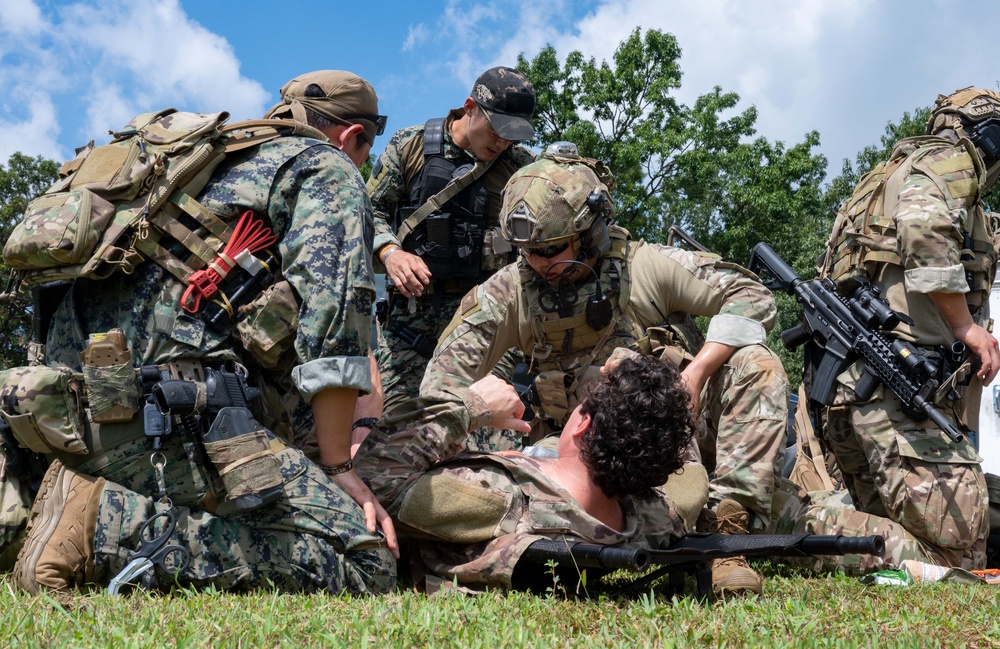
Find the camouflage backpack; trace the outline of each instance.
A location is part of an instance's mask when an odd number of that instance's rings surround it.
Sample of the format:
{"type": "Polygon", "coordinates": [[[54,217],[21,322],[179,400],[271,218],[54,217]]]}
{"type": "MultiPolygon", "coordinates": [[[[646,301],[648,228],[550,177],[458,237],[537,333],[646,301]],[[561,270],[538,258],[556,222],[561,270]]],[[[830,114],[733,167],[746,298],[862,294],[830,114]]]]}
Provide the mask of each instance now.
{"type": "Polygon", "coordinates": [[[261,120],[240,122],[224,127],[229,113],[200,114],[167,109],[137,116],[120,131],[111,131],[111,143],[95,147],[93,141],[77,150],[77,155],[59,170],[60,179],[42,195],[28,204],[23,221],[15,228],[3,249],[3,260],[17,272],[16,281],[32,285],[79,278],[104,278],[116,271],[130,273],[143,259],[153,260],[184,283],[197,283],[198,271],[208,267],[217,268],[220,254],[233,234],[233,224],[225,223],[194,200],[228,152],[247,148],[288,133],[324,139],[321,133],[303,124],[288,120],[261,120]],[[160,240],[179,242],[189,253],[183,260],[170,252],[160,240]]]}

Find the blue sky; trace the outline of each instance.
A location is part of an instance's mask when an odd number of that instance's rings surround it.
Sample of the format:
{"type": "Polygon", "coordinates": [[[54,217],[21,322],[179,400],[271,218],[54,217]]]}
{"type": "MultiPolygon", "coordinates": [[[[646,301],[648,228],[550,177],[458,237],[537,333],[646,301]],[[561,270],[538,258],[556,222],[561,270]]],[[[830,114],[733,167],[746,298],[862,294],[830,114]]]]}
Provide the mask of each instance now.
{"type": "MultiPolygon", "coordinates": [[[[440,115],[462,102],[479,72],[495,64],[513,65],[520,51],[532,56],[549,42],[562,57],[576,49],[599,59],[609,59],[618,43],[637,27],[673,32],[682,46],[684,80],[677,97],[687,104],[716,85],[741,95],[741,107],[758,106],[758,132],[773,140],[798,143],[809,129],[821,132],[821,151],[831,160],[830,176],[839,172],[841,161],[879,138],[887,122],[916,107],[930,104],[937,94],[971,84],[997,88],[1000,70],[990,47],[1000,18],[1000,4],[994,0],[635,0],[443,0],[370,2],[169,0],[1,0],[0,5],[0,162],[16,151],[62,160],[88,140],[106,141],[105,130],[120,127],[134,114],[169,106],[196,111],[230,110],[234,119],[257,117],[277,100],[279,87],[298,73],[321,68],[349,69],[369,79],[379,93],[382,112],[391,116],[387,132],[440,115]]],[[[389,133],[374,146],[378,153],[389,133]]]]}

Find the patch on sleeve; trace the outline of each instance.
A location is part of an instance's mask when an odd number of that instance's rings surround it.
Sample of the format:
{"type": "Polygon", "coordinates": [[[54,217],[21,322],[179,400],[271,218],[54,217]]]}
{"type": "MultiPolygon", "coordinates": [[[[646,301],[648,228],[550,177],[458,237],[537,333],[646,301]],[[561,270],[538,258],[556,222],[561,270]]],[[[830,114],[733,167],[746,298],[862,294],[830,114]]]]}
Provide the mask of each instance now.
{"type": "Polygon", "coordinates": [[[511,498],[487,487],[481,486],[448,474],[431,474],[420,478],[407,493],[399,512],[399,519],[401,523],[450,542],[459,543],[474,543],[493,539],[510,508],[511,498]]]}
{"type": "Polygon", "coordinates": [[[478,298],[478,294],[477,287],[473,287],[462,299],[459,310],[463,318],[466,317],[479,310],[480,306],[478,298]]]}

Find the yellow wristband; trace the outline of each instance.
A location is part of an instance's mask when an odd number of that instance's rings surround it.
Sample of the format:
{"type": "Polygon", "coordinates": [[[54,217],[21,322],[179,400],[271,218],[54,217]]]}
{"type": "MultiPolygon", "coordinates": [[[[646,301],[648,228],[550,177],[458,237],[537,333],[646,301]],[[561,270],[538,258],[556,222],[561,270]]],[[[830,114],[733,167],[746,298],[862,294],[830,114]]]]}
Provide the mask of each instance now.
{"type": "Polygon", "coordinates": [[[384,248],[380,255],[380,261],[384,264],[389,255],[396,251],[400,249],[398,245],[392,244],[387,244],[384,248]]]}

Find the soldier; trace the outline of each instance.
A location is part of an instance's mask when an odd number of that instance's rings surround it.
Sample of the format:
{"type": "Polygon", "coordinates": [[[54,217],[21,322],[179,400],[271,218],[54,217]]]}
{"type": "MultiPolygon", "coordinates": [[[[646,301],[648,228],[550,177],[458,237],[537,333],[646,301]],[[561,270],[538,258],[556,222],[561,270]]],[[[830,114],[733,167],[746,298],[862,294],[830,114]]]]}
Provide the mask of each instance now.
{"type": "Polygon", "coordinates": [[[400,525],[400,531],[413,538],[412,559],[415,580],[430,592],[455,580],[463,589],[510,588],[513,571],[523,550],[540,538],[594,543],[665,547],[685,532],[684,521],[674,505],[659,488],[681,464],[681,450],[691,441],[692,425],[688,410],[689,397],[674,366],[654,358],[622,354],[608,363],[609,371],[570,414],[558,438],[558,459],[535,459],[517,452],[481,453],[465,452],[465,438],[471,429],[485,425],[527,432],[530,425],[520,419],[525,409],[512,386],[492,375],[455,390],[456,402],[426,403],[418,398],[390,411],[362,444],[358,454],[358,470],[400,525]]]}
{"type": "MultiPolygon", "coordinates": [[[[606,358],[616,347],[632,347],[648,352],[669,349],[692,393],[693,411],[701,413],[704,421],[698,440],[709,470],[713,471],[709,507],[700,525],[707,530],[746,534],[750,510],[764,523],[770,519],[770,503],[785,431],[788,383],[779,359],[762,343],[776,313],[771,294],[744,269],[712,256],[631,240],[626,230],[608,225],[612,211],[609,186],[613,181],[603,163],[581,158],[569,143],[561,143],[543,154],[540,160],[514,173],[505,190],[501,221],[503,236],[521,251],[521,257],[465,296],[441,339],[421,386],[421,399],[453,402],[455,388],[465,388],[490,370],[508,348],[515,347],[531,357],[529,370],[539,405],[530,440],[536,441],[563,425],[606,358]],[[680,342],[687,314],[712,316],[705,344],[688,354],[680,342]]],[[[760,592],[762,582],[743,559],[724,559],[714,564],[713,583],[718,593],[760,592]]]]}
{"type": "MultiPolygon", "coordinates": [[[[1000,367],[997,341],[988,330],[987,302],[996,267],[997,223],[985,217],[981,200],[1000,174],[1000,94],[970,87],[936,100],[925,135],[897,141],[890,158],[863,177],[851,197],[841,206],[820,267],[821,275],[831,278],[846,295],[862,280],[871,282],[905,319],[890,334],[915,345],[938,365],[943,387],[937,394],[937,404],[952,421],[966,431],[975,429],[982,385],[992,381],[1000,367]],[[965,358],[951,358],[964,348],[979,365],[973,374],[965,358]],[[952,387],[960,399],[947,398],[952,387]]],[[[881,385],[869,401],[860,402],[853,390],[864,368],[861,361],[840,377],[834,404],[826,409],[824,439],[835,456],[854,505],[789,497],[775,529],[823,534],[884,534],[888,542],[886,556],[855,559],[827,558],[816,566],[832,565],[854,572],[865,572],[913,559],[945,566],[983,568],[988,531],[987,490],[978,455],[968,436],[956,444],[930,421],[914,421],[891,390],[881,385]]]]}
{"type": "MultiPolygon", "coordinates": [[[[144,524],[165,511],[175,519],[164,542],[189,551],[190,563],[176,575],[157,567],[136,577],[143,588],[165,588],[175,583],[200,586],[252,588],[272,584],[280,589],[356,593],[385,592],[394,588],[396,543],[390,519],[352,469],[350,458],[351,414],[358,393],[371,390],[367,356],[374,290],[371,268],[371,207],[358,169],[384,124],[372,86],[358,76],[344,71],[317,71],[297,77],[281,88],[282,100],[266,117],[292,117],[297,127],[279,126],[279,136],[229,153],[196,200],[218,219],[230,222],[251,210],[274,233],[278,277],[268,294],[273,308],[288,308],[279,327],[258,334],[286,345],[296,361],[285,370],[264,371],[231,328],[220,332],[181,308],[185,284],[150,260],[137,266],[132,274],[76,280],[54,314],[46,341],[47,366],[81,370],[81,352],[94,342],[120,337],[118,346],[130,354],[119,380],[131,381],[137,366],[156,399],[183,396],[187,385],[202,407],[221,391],[252,393],[250,382],[266,394],[271,379],[290,380],[313,412],[319,440],[320,466],[283,444],[239,407],[226,414],[240,447],[209,440],[223,415],[174,417],[159,415],[152,405],[119,423],[87,422],[81,454],[55,452],[30,515],[27,538],[15,569],[18,586],[33,593],[45,588],[66,589],[86,583],[108,584],[131,560],[144,524]],[[216,499],[208,489],[213,464],[226,484],[227,499],[216,499]],[[156,391],[162,371],[195,379],[173,381],[170,393],[156,391]]],[[[261,421],[288,419],[278,400],[263,399],[261,421]]],[[[88,395],[101,393],[101,384],[88,386],[88,395]]]]}
{"type": "Polygon", "coordinates": [[[481,74],[462,107],[451,111],[447,116],[395,132],[374,168],[368,186],[375,212],[376,233],[374,243],[376,271],[385,270],[389,284],[387,292],[387,318],[376,354],[387,408],[417,395],[426,364],[444,327],[451,318],[463,294],[510,261],[511,248],[497,230],[503,187],[514,171],[535,159],[532,152],[516,143],[535,137],[531,120],[535,103],[534,89],[526,77],[512,68],[494,67],[481,74]]]}

